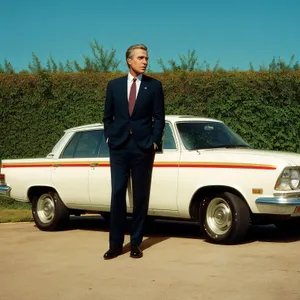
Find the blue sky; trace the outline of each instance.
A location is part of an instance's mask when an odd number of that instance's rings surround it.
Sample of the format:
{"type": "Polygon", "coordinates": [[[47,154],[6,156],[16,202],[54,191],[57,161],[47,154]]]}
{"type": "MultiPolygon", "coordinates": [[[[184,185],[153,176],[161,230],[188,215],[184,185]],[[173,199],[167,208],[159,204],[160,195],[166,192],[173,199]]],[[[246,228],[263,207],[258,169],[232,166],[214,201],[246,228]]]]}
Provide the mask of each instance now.
{"type": "Polygon", "coordinates": [[[107,50],[116,49],[118,59],[122,60],[120,67],[125,70],[125,50],[132,44],[143,43],[149,47],[150,68],[154,71],[162,71],[157,62],[161,57],[166,64],[169,59],[178,60],[178,54],[187,55],[188,49],[195,50],[199,62],[207,61],[213,67],[219,59],[220,66],[226,69],[238,68],[242,70],[248,69],[251,61],[256,69],[261,64],[268,66],[273,57],[282,57],[287,63],[293,53],[300,62],[300,0],[211,0],[207,1],[197,0],[174,1],[162,0],[141,1],[61,0],[0,0],[1,7],[0,18],[0,63],[2,67],[5,59],[12,63],[17,72],[23,69],[28,69],[28,64],[32,61],[32,51],[41,59],[43,66],[51,54],[56,62],[69,60],[83,63],[83,55],[91,55],[91,49],[89,43],[96,39],[107,50]]]}

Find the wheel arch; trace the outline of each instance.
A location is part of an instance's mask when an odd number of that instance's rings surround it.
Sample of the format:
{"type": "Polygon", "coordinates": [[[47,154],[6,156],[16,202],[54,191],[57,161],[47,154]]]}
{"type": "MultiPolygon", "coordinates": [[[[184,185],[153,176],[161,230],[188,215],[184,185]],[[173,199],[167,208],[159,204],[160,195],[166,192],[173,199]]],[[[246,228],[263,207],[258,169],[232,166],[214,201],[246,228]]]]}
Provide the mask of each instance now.
{"type": "Polygon", "coordinates": [[[62,201],[60,197],[55,188],[48,186],[32,186],[28,191],[28,196],[32,204],[32,214],[36,225],[40,230],[45,231],[51,231],[63,229],[67,224],[69,220],[70,214],[69,210],[62,201]]]}
{"type": "Polygon", "coordinates": [[[190,202],[189,211],[191,218],[195,220],[199,220],[199,211],[200,203],[207,197],[211,197],[222,192],[229,192],[241,198],[246,204],[251,214],[251,210],[248,203],[243,195],[240,191],[235,188],[229,186],[221,185],[211,185],[213,186],[208,186],[202,187],[195,191],[190,202]]]}
{"type": "Polygon", "coordinates": [[[32,186],[28,189],[27,194],[29,200],[31,204],[32,202],[33,197],[36,197],[41,195],[46,192],[52,191],[58,193],[56,189],[53,187],[51,186],[40,185],[36,186],[32,186]]]}

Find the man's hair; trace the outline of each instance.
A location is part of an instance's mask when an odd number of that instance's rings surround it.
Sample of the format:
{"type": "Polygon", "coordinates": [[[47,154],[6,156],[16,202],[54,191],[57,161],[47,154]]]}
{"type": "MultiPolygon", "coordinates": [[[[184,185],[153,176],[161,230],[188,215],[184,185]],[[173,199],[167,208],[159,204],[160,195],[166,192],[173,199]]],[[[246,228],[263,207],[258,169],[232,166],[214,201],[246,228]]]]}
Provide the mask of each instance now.
{"type": "Polygon", "coordinates": [[[141,49],[147,51],[148,51],[147,47],[143,44],[136,44],[131,46],[127,49],[126,54],[126,62],[129,68],[129,65],[127,61],[128,58],[132,58],[133,54],[133,51],[136,49],[141,49]]]}

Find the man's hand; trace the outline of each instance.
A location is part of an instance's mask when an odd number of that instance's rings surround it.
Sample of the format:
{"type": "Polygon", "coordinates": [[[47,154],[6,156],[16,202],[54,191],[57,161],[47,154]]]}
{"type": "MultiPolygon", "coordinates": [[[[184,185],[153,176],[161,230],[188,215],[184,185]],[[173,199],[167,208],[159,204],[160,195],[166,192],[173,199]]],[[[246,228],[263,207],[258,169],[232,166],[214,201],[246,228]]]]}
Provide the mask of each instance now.
{"type": "Polygon", "coordinates": [[[153,143],[154,149],[155,151],[158,147],[156,143],[153,143]]]}

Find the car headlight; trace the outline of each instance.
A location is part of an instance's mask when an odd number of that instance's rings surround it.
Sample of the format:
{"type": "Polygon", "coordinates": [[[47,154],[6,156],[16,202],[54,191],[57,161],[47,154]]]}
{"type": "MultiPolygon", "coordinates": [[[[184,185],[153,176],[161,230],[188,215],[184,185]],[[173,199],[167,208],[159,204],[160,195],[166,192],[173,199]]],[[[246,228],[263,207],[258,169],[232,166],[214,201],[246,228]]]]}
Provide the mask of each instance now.
{"type": "Polygon", "coordinates": [[[276,183],[275,189],[284,191],[293,190],[300,188],[300,169],[298,168],[286,168],[282,173],[278,179],[276,183]]]}

